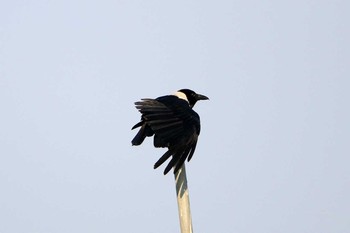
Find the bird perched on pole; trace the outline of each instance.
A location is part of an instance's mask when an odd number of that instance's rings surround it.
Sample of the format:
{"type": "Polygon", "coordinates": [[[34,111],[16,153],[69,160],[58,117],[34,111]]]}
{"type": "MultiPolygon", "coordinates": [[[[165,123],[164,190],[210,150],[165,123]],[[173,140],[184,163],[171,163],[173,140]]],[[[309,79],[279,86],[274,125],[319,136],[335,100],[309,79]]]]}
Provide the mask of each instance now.
{"type": "Polygon", "coordinates": [[[158,168],[162,164],[171,157],[172,157],[164,171],[164,175],[167,174],[174,166],[174,174],[179,170],[186,159],[190,161],[194,153],[200,131],[200,116],[192,109],[198,100],[208,100],[209,98],[203,95],[195,93],[195,92],[189,89],[181,89],[173,95],[162,96],[155,99],[146,98],[134,103],[136,107],[142,115],[141,117],[141,121],[131,128],[134,129],[140,127],[140,129],[132,141],[132,145],[140,145],[146,137],[154,136],[154,147],[167,147],[168,151],[154,164],[154,169],[158,168]]]}

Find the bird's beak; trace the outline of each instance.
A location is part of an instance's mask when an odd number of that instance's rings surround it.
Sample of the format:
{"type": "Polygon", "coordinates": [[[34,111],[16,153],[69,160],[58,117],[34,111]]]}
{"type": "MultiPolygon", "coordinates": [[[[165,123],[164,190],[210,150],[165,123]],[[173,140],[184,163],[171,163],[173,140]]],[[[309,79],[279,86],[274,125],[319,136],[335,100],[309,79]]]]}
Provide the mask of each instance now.
{"type": "Polygon", "coordinates": [[[198,101],[199,100],[208,100],[210,99],[206,96],[199,94],[198,93],[196,97],[198,101]]]}

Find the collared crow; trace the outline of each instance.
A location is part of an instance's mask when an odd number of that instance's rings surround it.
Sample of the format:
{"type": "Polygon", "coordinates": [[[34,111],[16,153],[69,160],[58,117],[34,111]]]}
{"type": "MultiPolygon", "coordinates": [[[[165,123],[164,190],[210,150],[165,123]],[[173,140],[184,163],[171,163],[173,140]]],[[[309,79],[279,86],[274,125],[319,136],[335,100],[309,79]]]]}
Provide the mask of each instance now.
{"type": "Polygon", "coordinates": [[[140,145],[146,137],[154,136],[154,147],[167,147],[168,151],[154,164],[154,169],[158,168],[162,164],[171,157],[172,157],[164,171],[165,176],[174,166],[174,174],[179,170],[186,159],[190,161],[194,153],[200,131],[200,116],[192,109],[198,100],[208,100],[209,98],[205,96],[188,89],[181,89],[173,95],[168,95],[152,99],[148,98],[142,99],[134,104],[142,115],[141,117],[141,121],[132,127],[132,129],[140,127],[140,129],[132,141],[132,145],[140,145]]]}

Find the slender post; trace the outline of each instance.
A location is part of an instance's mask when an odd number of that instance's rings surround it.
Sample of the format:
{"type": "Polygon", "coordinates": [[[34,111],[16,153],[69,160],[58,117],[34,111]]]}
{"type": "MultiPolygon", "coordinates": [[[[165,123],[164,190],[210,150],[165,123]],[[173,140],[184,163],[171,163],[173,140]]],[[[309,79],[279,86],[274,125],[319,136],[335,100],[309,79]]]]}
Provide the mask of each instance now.
{"type": "Polygon", "coordinates": [[[181,233],[191,233],[193,232],[191,214],[190,210],[189,193],[187,183],[187,179],[186,175],[185,164],[184,163],[180,169],[179,169],[175,175],[176,187],[177,198],[178,208],[180,223],[181,233]]]}

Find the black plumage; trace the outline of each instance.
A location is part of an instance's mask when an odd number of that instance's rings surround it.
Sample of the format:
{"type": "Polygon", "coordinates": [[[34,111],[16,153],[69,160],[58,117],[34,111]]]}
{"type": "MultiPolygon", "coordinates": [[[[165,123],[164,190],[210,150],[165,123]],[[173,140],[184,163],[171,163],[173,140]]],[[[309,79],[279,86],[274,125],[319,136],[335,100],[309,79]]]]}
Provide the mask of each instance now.
{"type": "Polygon", "coordinates": [[[187,89],[181,89],[173,95],[162,96],[155,99],[146,98],[135,103],[136,107],[142,115],[141,117],[141,121],[131,128],[134,129],[140,127],[140,129],[132,141],[132,145],[140,145],[146,137],[154,136],[154,147],[167,147],[168,151],[154,164],[154,168],[156,168],[163,164],[166,160],[172,157],[165,169],[163,174],[167,174],[174,166],[174,174],[178,171],[186,159],[190,161],[196,148],[198,137],[200,133],[200,117],[192,108],[198,100],[207,100],[208,97],[198,94],[191,90],[187,89]]]}

